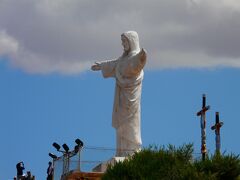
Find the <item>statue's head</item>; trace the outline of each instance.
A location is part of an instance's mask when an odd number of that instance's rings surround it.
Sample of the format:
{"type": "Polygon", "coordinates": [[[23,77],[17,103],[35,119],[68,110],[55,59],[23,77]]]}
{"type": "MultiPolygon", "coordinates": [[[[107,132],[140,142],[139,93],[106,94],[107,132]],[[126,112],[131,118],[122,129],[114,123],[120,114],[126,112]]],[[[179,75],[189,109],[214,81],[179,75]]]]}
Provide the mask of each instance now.
{"type": "Polygon", "coordinates": [[[124,46],[124,50],[127,54],[132,53],[130,54],[135,54],[139,52],[140,51],[139,38],[137,32],[133,31],[126,31],[128,32],[124,32],[121,36],[122,42],[123,48],[124,46]]]}

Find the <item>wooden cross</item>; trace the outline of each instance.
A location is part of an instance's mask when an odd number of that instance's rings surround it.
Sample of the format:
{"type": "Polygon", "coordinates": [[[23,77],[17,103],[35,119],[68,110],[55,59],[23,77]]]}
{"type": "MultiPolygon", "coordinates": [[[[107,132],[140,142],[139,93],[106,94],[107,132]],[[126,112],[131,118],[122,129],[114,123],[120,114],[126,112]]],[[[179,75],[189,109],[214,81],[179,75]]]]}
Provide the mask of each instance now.
{"type": "Polygon", "coordinates": [[[210,106],[206,106],[206,96],[207,95],[203,94],[202,99],[202,108],[198,113],[197,111],[197,116],[200,116],[200,120],[201,132],[201,146],[202,160],[205,160],[206,152],[207,154],[206,141],[206,111],[210,109],[210,106]]]}
{"type": "Polygon", "coordinates": [[[216,135],[215,139],[216,143],[216,153],[219,153],[220,154],[221,143],[220,140],[220,129],[223,125],[223,122],[220,122],[219,119],[219,112],[216,112],[216,120],[215,125],[210,128],[213,130],[215,130],[215,135],[216,135]]]}

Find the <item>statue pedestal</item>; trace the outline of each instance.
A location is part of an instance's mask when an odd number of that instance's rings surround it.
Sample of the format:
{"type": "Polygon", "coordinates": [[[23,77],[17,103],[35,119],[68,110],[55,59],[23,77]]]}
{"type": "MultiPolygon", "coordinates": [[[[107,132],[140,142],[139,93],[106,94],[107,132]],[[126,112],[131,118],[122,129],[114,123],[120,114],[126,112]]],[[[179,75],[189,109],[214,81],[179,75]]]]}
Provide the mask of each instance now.
{"type": "Polygon", "coordinates": [[[113,165],[118,162],[125,161],[123,160],[127,157],[114,157],[109,160],[105,162],[101,163],[92,169],[93,172],[105,172],[107,168],[108,165],[113,165]]]}

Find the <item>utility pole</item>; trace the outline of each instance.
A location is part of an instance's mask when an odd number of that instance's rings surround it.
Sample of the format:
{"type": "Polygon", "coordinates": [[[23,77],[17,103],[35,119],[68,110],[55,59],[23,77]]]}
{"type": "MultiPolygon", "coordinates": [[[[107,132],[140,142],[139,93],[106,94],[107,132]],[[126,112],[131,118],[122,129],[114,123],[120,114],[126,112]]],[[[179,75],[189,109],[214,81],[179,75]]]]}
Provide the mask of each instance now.
{"type": "Polygon", "coordinates": [[[220,137],[220,129],[223,125],[223,122],[220,122],[219,119],[219,112],[216,112],[216,120],[215,125],[210,128],[213,130],[215,130],[215,135],[216,135],[215,139],[216,143],[216,154],[220,154],[221,153],[220,150],[221,146],[220,137]]]}
{"type": "Polygon", "coordinates": [[[206,111],[210,109],[210,106],[206,106],[206,96],[207,95],[203,94],[202,99],[202,108],[198,113],[197,111],[197,116],[200,116],[200,120],[201,134],[201,147],[202,159],[204,162],[206,155],[207,151],[206,144],[206,111]]]}

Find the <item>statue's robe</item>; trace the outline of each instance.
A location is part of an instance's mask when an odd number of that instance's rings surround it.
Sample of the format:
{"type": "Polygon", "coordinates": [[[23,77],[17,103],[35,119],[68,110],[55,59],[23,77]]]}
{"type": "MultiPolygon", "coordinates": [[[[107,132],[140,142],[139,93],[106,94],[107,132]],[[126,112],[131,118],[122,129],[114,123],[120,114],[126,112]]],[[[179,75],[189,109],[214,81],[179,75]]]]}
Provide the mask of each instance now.
{"type": "Polygon", "coordinates": [[[141,127],[140,123],[141,115],[141,109],[140,105],[141,97],[142,82],[144,73],[143,68],[146,62],[146,53],[143,49],[137,53],[131,53],[128,55],[123,55],[116,60],[105,61],[101,62],[101,67],[102,73],[105,78],[112,77],[116,79],[115,93],[113,110],[112,119],[112,126],[116,129],[117,135],[117,149],[116,156],[125,156],[133,154],[134,151],[138,151],[140,148],[142,143],[141,138],[141,127]]]}

